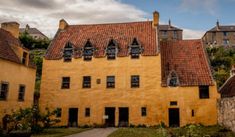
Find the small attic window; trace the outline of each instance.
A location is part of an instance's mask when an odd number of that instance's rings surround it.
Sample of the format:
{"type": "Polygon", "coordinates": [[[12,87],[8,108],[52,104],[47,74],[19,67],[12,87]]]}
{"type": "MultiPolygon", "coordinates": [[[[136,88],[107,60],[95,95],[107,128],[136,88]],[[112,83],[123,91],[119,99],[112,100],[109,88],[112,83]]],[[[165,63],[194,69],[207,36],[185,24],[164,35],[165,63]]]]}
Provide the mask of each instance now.
{"type": "Polygon", "coordinates": [[[93,53],[94,49],[90,41],[88,40],[83,49],[83,53],[84,61],[88,61],[92,60],[93,53]]]}
{"type": "Polygon", "coordinates": [[[70,62],[72,59],[73,51],[73,47],[72,43],[68,42],[64,48],[64,53],[63,58],[64,56],[64,62],[70,62]]]}
{"type": "Polygon", "coordinates": [[[134,59],[138,59],[140,54],[141,54],[141,52],[142,50],[140,45],[136,38],[134,38],[131,45],[130,46],[130,50],[131,58],[134,59]]]}
{"type": "Polygon", "coordinates": [[[116,57],[117,51],[117,47],[115,42],[112,38],[112,41],[111,39],[106,49],[106,55],[108,60],[114,60],[116,57]]]}
{"type": "Polygon", "coordinates": [[[175,87],[179,86],[179,80],[177,75],[175,71],[174,71],[170,73],[168,77],[167,84],[167,85],[171,87],[175,87]]]}

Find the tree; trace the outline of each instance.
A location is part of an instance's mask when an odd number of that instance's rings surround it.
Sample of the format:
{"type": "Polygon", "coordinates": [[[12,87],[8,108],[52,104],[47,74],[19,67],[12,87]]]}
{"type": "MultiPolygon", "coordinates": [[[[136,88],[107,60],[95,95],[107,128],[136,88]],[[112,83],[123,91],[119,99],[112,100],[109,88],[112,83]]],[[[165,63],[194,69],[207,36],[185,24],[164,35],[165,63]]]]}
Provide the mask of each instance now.
{"type": "Polygon", "coordinates": [[[26,32],[21,33],[19,38],[21,42],[24,46],[25,47],[29,49],[29,50],[36,49],[47,49],[48,45],[49,47],[50,41],[49,39],[35,39],[31,36],[25,31],[26,32]]]}
{"type": "Polygon", "coordinates": [[[47,108],[46,109],[46,113],[43,113],[39,110],[37,105],[34,106],[30,108],[20,109],[16,111],[14,111],[10,116],[9,114],[4,117],[3,120],[5,124],[6,122],[6,127],[7,133],[9,133],[14,130],[30,130],[34,133],[41,132],[43,129],[48,128],[57,123],[61,120],[54,118],[54,114],[55,116],[57,112],[57,110],[51,111],[47,108]]]}
{"type": "Polygon", "coordinates": [[[234,63],[235,65],[235,48],[229,47],[208,47],[207,50],[213,71],[213,74],[216,81],[218,87],[221,87],[225,81],[229,78],[230,74],[231,67],[234,63]]]}

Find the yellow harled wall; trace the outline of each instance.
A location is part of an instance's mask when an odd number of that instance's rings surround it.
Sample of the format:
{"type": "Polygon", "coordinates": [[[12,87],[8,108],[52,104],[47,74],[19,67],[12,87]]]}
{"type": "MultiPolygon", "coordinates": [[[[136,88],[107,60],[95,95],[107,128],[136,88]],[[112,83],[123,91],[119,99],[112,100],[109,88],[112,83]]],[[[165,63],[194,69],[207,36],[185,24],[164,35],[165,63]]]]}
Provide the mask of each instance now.
{"type": "Polygon", "coordinates": [[[43,110],[46,106],[52,109],[59,107],[62,108],[61,125],[68,125],[68,108],[78,108],[78,125],[91,124],[100,124],[104,123],[103,118],[105,107],[116,107],[115,120],[115,124],[118,125],[118,107],[129,107],[129,124],[136,124],[156,125],[160,123],[161,121],[168,125],[168,109],[176,107],[180,109],[180,126],[183,126],[189,123],[201,123],[207,125],[217,124],[217,119],[216,100],[219,96],[215,86],[210,87],[210,99],[199,99],[199,87],[178,87],[174,88],[166,87],[161,87],[161,64],[160,55],[156,56],[141,56],[140,59],[132,59],[129,57],[117,57],[116,60],[108,60],[105,58],[92,58],[92,61],[85,61],[81,58],[72,60],[72,62],[63,62],[63,59],[59,60],[43,60],[43,68],[41,86],[40,105],[43,110]],[[130,79],[131,75],[140,75],[140,88],[130,88],[130,79]],[[110,75],[115,75],[115,89],[106,89],[106,76],[110,75]],[[82,89],[82,82],[83,76],[91,76],[91,89],[82,89]],[[67,76],[70,76],[70,89],[61,89],[62,78],[67,76]],[[147,107],[147,116],[142,118],[141,114],[141,107],[147,107]],[[85,108],[89,107],[91,111],[91,117],[85,117],[85,108]],[[170,106],[170,101],[178,101],[178,106],[170,106]],[[195,112],[195,117],[191,117],[191,111],[193,108],[195,112]],[[96,83],[96,79],[101,79],[101,84],[96,83]]]}
{"type": "Polygon", "coordinates": [[[0,125],[2,125],[2,118],[7,114],[11,114],[12,112],[21,108],[31,107],[33,103],[33,98],[35,81],[36,73],[36,69],[28,67],[24,65],[1,59],[0,60],[0,82],[6,82],[9,84],[8,87],[8,91],[7,100],[0,100],[0,125]],[[18,101],[19,86],[22,85],[20,84],[25,85],[25,92],[24,101],[18,101]]]}

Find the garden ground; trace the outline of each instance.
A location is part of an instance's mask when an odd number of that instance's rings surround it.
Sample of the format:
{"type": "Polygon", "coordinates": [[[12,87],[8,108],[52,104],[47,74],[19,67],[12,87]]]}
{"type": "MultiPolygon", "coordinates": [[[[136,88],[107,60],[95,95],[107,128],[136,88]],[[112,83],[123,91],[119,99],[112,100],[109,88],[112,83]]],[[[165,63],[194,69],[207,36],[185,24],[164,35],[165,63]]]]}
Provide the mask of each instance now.
{"type": "MultiPolygon", "coordinates": [[[[223,127],[217,125],[215,126],[210,126],[194,125],[190,125],[185,127],[179,128],[171,128],[155,127],[145,128],[141,127],[127,128],[119,128],[108,136],[109,137],[235,137],[235,133],[223,127]]],[[[76,133],[84,132],[80,134],[84,134],[85,132],[90,133],[90,131],[85,131],[91,129],[89,128],[50,128],[52,129],[47,129],[43,131],[44,132],[37,135],[33,135],[32,137],[61,137],[74,134],[73,137],[81,135],[76,133]]],[[[96,130],[95,128],[94,131],[96,130]]]]}
{"type": "Polygon", "coordinates": [[[79,133],[90,129],[91,128],[51,128],[49,129],[45,129],[42,133],[38,134],[34,134],[32,137],[62,137],[73,134],[79,133]]]}
{"type": "Polygon", "coordinates": [[[235,137],[235,133],[220,126],[208,126],[210,127],[202,126],[191,125],[181,128],[138,128],[121,128],[115,131],[107,137],[235,137]]]}

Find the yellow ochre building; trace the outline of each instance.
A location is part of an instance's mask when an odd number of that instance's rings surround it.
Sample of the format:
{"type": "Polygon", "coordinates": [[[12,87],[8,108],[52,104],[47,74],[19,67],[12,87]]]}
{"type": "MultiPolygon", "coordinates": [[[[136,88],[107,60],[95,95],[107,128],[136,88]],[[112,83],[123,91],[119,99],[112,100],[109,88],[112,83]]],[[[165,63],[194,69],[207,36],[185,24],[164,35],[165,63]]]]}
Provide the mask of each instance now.
{"type": "Polygon", "coordinates": [[[159,12],[153,12],[153,21],[100,24],[78,25],[70,25],[64,20],[60,20],[58,32],[49,47],[43,61],[43,67],[40,96],[40,107],[44,109],[45,107],[58,110],[57,117],[61,119],[59,125],[76,126],[81,125],[104,124],[108,126],[123,126],[144,124],[148,126],[153,125],[157,125],[163,122],[168,126],[182,126],[192,123],[200,123],[206,125],[212,125],[217,123],[217,114],[216,101],[219,97],[216,86],[211,74],[209,65],[201,40],[184,40],[164,42],[158,43],[159,12]]]}
{"type": "Polygon", "coordinates": [[[12,111],[18,110],[20,108],[24,108],[33,106],[33,101],[34,89],[36,73],[36,68],[30,60],[29,55],[29,50],[23,47],[18,38],[19,36],[19,24],[16,22],[6,22],[1,24],[0,33],[0,125],[2,125],[2,118],[7,114],[12,114],[12,111]]]}

